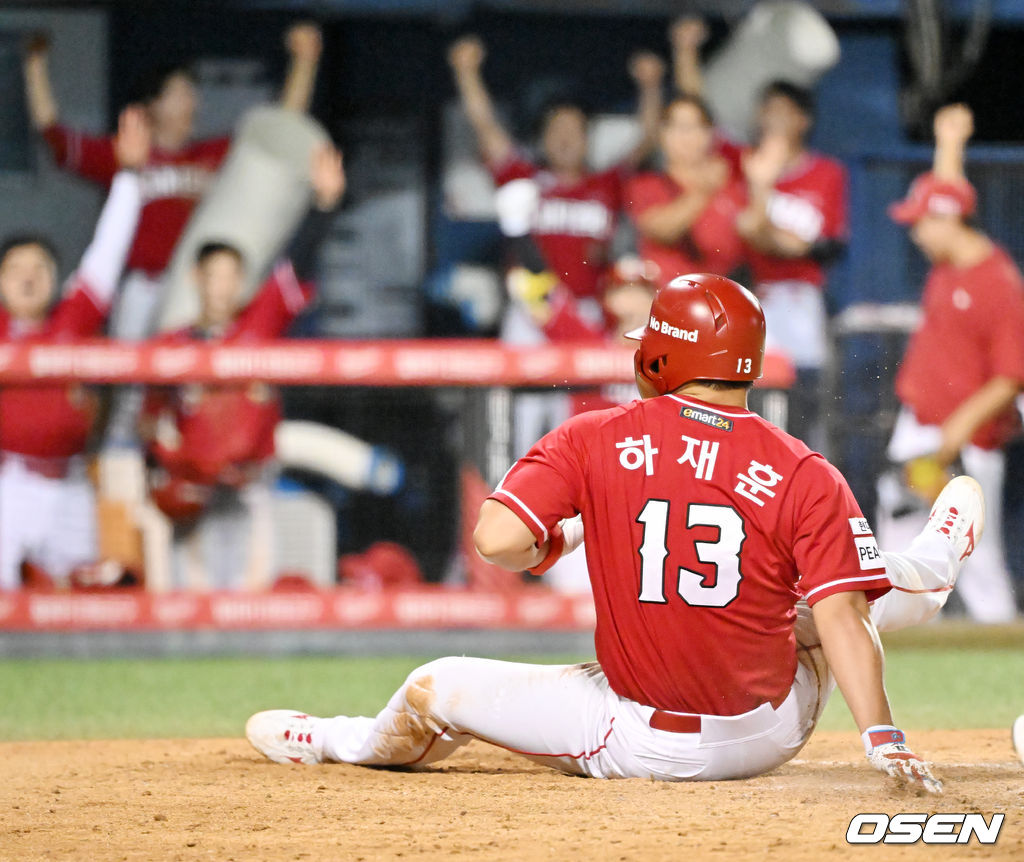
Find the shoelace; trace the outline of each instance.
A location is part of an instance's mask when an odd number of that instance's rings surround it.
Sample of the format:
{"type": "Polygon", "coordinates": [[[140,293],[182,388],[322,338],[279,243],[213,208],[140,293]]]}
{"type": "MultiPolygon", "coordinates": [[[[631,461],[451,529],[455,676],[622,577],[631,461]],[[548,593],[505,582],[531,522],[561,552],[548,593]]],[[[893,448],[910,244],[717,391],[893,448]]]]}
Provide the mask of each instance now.
{"type": "Polygon", "coordinates": [[[950,531],[959,515],[958,508],[950,506],[946,518],[943,523],[943,526],[938,530],[946,535],[950,535],[950,531]]]}

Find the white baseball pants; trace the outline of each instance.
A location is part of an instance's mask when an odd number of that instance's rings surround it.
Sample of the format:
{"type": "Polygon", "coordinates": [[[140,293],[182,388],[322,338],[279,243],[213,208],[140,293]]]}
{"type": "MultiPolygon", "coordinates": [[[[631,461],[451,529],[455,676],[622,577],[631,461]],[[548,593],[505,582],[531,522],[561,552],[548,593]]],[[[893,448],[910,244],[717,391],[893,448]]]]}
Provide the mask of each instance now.
{"type": "MultiPolygon", "coordinates": [[[[485,741],[566,773],[605,778],[643,778],[663,780],[720,780],[760,775],[792,759],[809,737],[834,687],[808,607],[798,606],[797,640],[799,664],[790,694],[777,710],[767,703],[741,716],[700,716],[700,733],[679,733],[651,728],[653,708],[616,695],[597,663],[567,666],[543,666],[461,657],[442,658],[415,669],[377,717],[338,717],[319,720],[313,732],[315,747],[322,747],[324,760],[367,765],[419,767],[440,760],[474,738],[485,741]]],[[[936,534],[919,535],[906,554],[885,554],[887,569],[896,589],[873,604],[872,616],[881,628],[889,630],[924,621],[941,609],[959,565],[948,543],[936,534]]]]}
{"type": "MultiPolygon", "coordinates": [[[[958,579],[956,589],[971,617],[981,623],[1002,623],[1012,621],[1016,616],[1016,606],[1010,574],[1004,551],[1002,500],[1005,469],[1005,454],[1000,450],[986,450],[970,444],[960,452],[965,472],[978,481],[983,491],[986,507],[986,520],[984,533],[958,579]]],[[[936,452],[942,439],[939,427],[920,425],[909,410],[903,409],[899,414],[887,451],[890,460],[901,463],[936,452]]],[[[895,518],[880,504],[877,521],[879,542],[884,545],[899,546],[921,529],[927,517],[927,507],[895,518]]]]}
{"type": "Polygon", "coordinates": [[[6,455],[0,465],[0,591],[17,589],[21,587],[20,566],[26,560],[42,567],[51,577],[61,580],[67,579],[76,567],[95,562],[98,556],[98,544],[94,492],[82,464],[74,463],[67,478],[49,478],[29,469],[14,455],[6,455]]]}

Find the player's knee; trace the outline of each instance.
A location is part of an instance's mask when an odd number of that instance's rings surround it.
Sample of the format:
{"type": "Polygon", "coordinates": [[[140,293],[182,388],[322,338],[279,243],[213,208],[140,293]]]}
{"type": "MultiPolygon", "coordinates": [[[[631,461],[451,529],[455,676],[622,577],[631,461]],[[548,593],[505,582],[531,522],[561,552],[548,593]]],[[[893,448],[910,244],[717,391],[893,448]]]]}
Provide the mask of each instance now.
{"type": "Polygon", "coordinates": [[[435,685],[438,680],[444,680],[458,676],[460,669],[464,666],[466,658],[453,656],[439,658],[420,666],[410,673],[405,684],[423,687],[429,679],[431,685],[435,685]]]}
{"type": "Polygon", "coordinates": [[[446,703],[453,688],[464,675],[466,659],[459,657],[447,657],[432,661],[415,669],[407,678],[403,691],[405,701],[410,712],[422,716],[435,715],[440,705],[446,703]]]}

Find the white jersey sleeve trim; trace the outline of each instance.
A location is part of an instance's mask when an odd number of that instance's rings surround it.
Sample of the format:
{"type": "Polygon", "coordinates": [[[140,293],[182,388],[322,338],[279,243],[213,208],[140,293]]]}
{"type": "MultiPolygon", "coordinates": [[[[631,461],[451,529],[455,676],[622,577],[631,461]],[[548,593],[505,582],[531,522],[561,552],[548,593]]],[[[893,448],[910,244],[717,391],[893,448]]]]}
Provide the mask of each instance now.
{"type": "Polygon", "coordinates": [[[835,580],[819,586],[804,595],[804,600],[809,600],[812,596],[821,591],[841,584],[864,582],[865,581],[876,581],[881,579],[885,579],[884,568],[880,574],[835,580]]]}
{"type": "Polygon", "coordinates": [[[527,514],[540,529],[543,534],[542,542],[546,542],[549,537],[548,531],[542,522],[523,501],[514,494],[504,489],[500,488],[493,493],[504,495],[511,499],[521,510],[527,514]]]}

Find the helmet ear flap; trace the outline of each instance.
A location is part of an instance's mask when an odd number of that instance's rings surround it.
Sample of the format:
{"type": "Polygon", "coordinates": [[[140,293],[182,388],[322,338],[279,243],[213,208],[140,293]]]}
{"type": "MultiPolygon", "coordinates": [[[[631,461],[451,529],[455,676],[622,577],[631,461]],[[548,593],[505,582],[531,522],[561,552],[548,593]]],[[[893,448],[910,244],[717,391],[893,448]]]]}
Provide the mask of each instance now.
{"type": "MultiPolygon", "coordinates": [[[[637,349],[634,354],[634,367],[636,375],[648,384],[660,395],[665,393],[666,387],[665,382],[659,374],[650,367],[650,363],[646,362],[641,349],[637,349]]],[[[661,359],[654,360],[660,364],[661,359]]]]}

